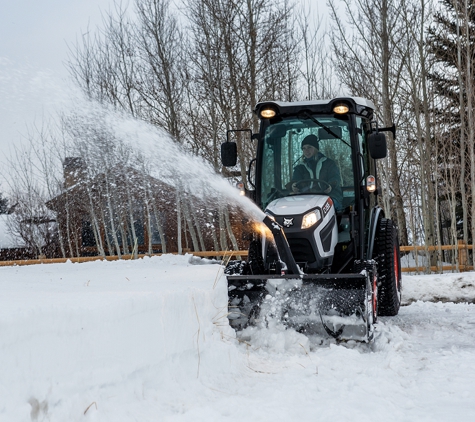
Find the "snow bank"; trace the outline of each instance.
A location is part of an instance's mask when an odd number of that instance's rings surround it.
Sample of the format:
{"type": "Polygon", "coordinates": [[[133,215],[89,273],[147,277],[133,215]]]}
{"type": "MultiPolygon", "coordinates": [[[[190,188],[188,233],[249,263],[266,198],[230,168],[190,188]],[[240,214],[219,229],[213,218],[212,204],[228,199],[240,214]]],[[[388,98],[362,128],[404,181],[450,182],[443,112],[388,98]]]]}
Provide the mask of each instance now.
{"type": "Polygon", "coordinates": [[[464,302],[475,303],[475,272],[467,272],[465,273],[436,274],[412,276],[407,275],[403,276],[403,290],[402,301],[406,305],[419,300],[424,301],[436,302],[440,301],[445,302],[464,302]]]}
{"type": "Polygon", "coordinates": [[[0,381],[0,420],[22,421],[28,413],[42,421],[41,415],[54,414],[54,420],[63,421],[79,420],[88,405],[95,403],[87,412],[93,413],[103,388],[108,385],[133,384],[134,394],[142,395],[143,382],[164,383],[171,389],[180,379],[197,377],[211,365],[221,364],[222,360],[216,360],[214,355],[222,351],[224,337],[234,338],[234,333],[226,323],[227,299],[226,286],[219,277],[223,269],[217,265],[191,265],[195,262],[202,262],[189,257],[167,255],[138,261],[94,262],[83,264],[62,264],[0,269],[1,285],[0,329],[0,381]],[[155,379],[148,379],[147,374],[151,370],[155,379]]]}

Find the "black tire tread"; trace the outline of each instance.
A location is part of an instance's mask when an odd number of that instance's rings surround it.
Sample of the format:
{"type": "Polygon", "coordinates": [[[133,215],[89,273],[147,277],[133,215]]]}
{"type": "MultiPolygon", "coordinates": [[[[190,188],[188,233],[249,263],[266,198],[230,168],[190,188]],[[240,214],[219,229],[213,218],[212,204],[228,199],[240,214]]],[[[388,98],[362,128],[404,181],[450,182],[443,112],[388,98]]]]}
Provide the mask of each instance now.
{"type": "Polygon", "coordinates": [[[378,288],[378,314],[381,316],[394,316],[398,314],[400,306],[400,293],[401,285],[400,262],[398,235],[396,227],[393,221],[385,218],[381,218],[378,223],[374,248],[374,258],[378,264],[379,285],[378,288]],[[397,280],[394,265],[394,250],[396,250],[398,265],[398,269],[397,280]]]}

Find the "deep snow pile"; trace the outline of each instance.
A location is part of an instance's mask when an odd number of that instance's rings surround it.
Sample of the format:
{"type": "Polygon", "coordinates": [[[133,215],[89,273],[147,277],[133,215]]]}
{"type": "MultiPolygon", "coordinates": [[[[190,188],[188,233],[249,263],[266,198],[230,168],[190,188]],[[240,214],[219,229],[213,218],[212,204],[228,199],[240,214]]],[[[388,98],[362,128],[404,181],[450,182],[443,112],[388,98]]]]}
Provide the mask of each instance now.
{"type": "Polygon", "coordinates": [[[300,420],[365,421],[370,420],[475,421],[474,379],[475,375],[475,305],[471,303],[451,303],[450,300],[475,302],[475,273],[403,277],[405,305],[397,317],[380,319],[373,344],[336,343],[332,340],[303,335],[276,325],[270,328],[249,330],[245,340],[237,339],[226,320],[227,291],[221,265],[189,256],[166,255],[134,261],[102,262],[0,268],[0,421],[223,421],[279,421],[300,420]]]}

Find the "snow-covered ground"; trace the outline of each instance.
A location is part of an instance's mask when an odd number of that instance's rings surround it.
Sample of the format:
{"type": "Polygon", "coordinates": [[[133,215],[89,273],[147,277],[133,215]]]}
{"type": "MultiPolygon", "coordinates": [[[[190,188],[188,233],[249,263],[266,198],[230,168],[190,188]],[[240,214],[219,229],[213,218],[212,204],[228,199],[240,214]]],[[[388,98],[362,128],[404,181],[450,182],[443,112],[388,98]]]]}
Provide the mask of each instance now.
{"type": "Polygon", "coordinates": [[[42,421],[59,422],[83,421],[323,421],[475,421],[475,273],[403,277],[405,304],[397,317],[380,318],[373,344],[337,343],[333,340],[311,337],[277,327],[250,331],[245,341],[237,339],[226,318],[227,291],[221,265],[189,256],[164,255],[135,261],[73,263],[0,268],[0,422],[42,421]]]}

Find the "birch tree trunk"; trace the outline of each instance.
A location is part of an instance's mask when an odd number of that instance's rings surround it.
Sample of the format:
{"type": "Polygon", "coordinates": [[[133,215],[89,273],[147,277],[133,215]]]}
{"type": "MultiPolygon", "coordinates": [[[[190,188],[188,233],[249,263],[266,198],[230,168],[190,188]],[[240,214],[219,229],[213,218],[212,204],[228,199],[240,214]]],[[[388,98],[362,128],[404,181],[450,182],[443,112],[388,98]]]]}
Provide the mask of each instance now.
{"type": "Polygon", "coordinates": [[[182,216],[181,195],[181,190],[179,185],[176,191],[176,205],[177,227],[177,242],[178,254],[182,254],[183,253],[182,248],[182,216]]]}

